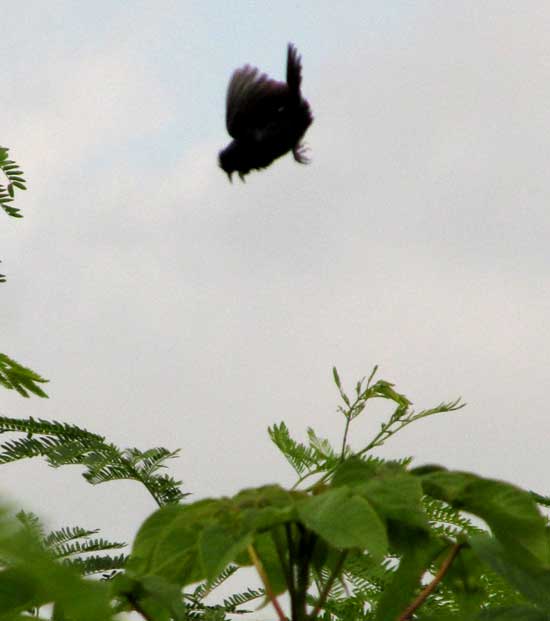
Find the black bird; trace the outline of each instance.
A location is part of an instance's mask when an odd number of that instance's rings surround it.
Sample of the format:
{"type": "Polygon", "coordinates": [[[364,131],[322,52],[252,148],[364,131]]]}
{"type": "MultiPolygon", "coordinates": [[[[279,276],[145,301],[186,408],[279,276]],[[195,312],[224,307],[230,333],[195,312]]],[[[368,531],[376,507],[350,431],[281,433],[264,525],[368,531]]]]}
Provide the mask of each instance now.
{"type": "Polygon", "coordinates": [[[219,153],[219,165],[227,174],[231,182],[233,172],[237,172],[242,180],[253,169],[261,169],[270,165],[274,160],[292,150],[295,161],[306,165],[309,161],[305,154],[306,148],[300,141],[313,120],[309,104],[301,95],[301,58],[293,45],[289,43],[287,55],[287,82],[279,82],[271,79],[256,68],[246,65],[234,72],[229,83],[226,100],[226,123],[227,129],[233,140],[228,146],[219,153]]]}

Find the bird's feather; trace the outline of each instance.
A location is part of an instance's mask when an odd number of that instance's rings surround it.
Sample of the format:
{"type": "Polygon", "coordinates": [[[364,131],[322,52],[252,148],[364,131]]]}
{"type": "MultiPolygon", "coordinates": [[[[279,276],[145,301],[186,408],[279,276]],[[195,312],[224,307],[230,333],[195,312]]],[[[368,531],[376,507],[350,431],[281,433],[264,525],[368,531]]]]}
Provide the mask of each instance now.
{"type": "Polygon", "coordinates": [[[257,68],[247,65],[235,71],[228,86],[226,105],[226,122],[228,133],[236,139],[249,137],[250,133],[266,124],[281,102],[287,97],[288,91],[287,84],[270,79],[266,74],[261,74],[257,68]]]}

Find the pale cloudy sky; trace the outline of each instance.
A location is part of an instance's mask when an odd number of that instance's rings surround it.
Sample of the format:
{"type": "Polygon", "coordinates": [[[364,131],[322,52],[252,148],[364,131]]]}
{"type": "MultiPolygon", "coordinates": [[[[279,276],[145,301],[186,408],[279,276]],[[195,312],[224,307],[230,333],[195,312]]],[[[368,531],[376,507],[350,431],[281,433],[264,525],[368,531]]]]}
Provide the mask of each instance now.
{"type": "MultiPolygon", "coordinates": [[[[9,281],[1,286],[2,351],[49,377],[49,400],[25,400],[3,391],[1,414],[53,418],[81,425],[123,446],[183,448],[172,470],[196,496],[231,494],[241,488],[270,482],[293,483],[290,470],[268,441],[266,426],[283,419],[300,439],[308,425],[338,443],[342,427],[330,368],[335,364],[348,387],[379,363],[381,374],[422,408],[462,395],[467,409],[408,428],[381,452],[387,456],[413,455],[419,463],[434,462],[503,478],[549,494],[547,473],[550,280],[550,3],[487,0],[456,2],[208,2],[87,2],[35,0],[2,10],[3,97],[1,141],[26,171],[30,190],[17,198],[24,220],[1,219],[0,257],[9,281]],[[295,42],[304,59],[304,90],[316,117],[307,137],[313,159],[310,167],[297,166],[290,157],[231,186],[216,164],[217,151],[229,141],[224,126],[224,94],[231,71],[247,61],[282,79],[287,41],[295,42]]],[[[1,492],[46,516],[52,525],[71,523],[104,527],[105,535],[129,539],[154,504],[137,485],[118,483],[91,488],[75,469],[51,470],[36,461],[0,469],[1,492]]],[[[380,407],[357,423],[354,444],[359,448],[371,437],[385,408],[380,407]]]]}

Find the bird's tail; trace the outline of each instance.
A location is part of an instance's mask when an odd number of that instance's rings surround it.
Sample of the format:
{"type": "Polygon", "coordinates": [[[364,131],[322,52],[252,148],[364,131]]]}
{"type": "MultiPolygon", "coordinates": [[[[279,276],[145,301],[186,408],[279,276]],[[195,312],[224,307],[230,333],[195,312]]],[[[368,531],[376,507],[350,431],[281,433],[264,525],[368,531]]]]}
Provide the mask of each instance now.
{"type": "Polygon", "coordinates": [[[289,43],[288,45],[287,60],[287,82],[290,93],[299,96],[302,77],[301,74],[301,58],[293,44],[289,43]]]}

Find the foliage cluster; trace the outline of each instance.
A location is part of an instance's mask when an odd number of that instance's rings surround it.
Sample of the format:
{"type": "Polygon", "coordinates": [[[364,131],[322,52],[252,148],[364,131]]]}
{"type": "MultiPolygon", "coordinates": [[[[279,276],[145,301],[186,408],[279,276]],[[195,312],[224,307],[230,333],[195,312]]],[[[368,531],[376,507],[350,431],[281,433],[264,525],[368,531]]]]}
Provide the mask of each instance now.
{"type": "MultiPolygon", "coordinates": [[[[20,219],[22,215],[19,209],[14,207],[13,204],[16,190],[26,190],[26,183],[20,166],[14,161],[9,158],[9,149],[5,147],[0,147],[0,169],[2,173],[0,176],[4,178],[4,183],[0,182],[0,208],[9,216],[20,219]]],[[[5,282],[5,276],[0,273],[0,282],[5,282]]]]}
{"type": "Polygon", "coordinates": [[[96,530],[68,527],[46,534],[35,515],[19,513],[17,526],[5,516],[0,548],[4,569],[0,574],[0,610],[5,618],[23,619],[53,603],[53,618],[82,619],[93,613],[108,618],[126,610],[137,610],[147,619],[225,618],[229,614],[247,613],[253,600],[274,606],[280,620],[305,621],[391,620],[546,619],[549,612],[550,561],[547,523],[536,504],[548,501],[509,484],[437,466],[412,467],[410,458],[391,462],[371,455],[370,450],[412,422],[462,407],[458,401],[415,412],[409,400],[385,380],[374,381],[374,374],[356,385],[354,398],[348,398],[334,369],[334,378],[342,399],[343,437],[338,450],[309,428],[307,444],[294,440],[284,422],[269,429],[270,437],[296,472],[296,484],[289,490],[274,484],[241,491],[232,497],[187,501],[178,481],[163,473],[167,461],[177,454],[166,449],[119,449],[100,436],[71,425],[40,420],[0,417],[0,432],[19,435],[0,446],[0,464],[41,456],[52,466],[83,465],[83,476],[91,485],[118,479],[132,479],[144,486],[160,508],[146,519],[135,538],[129,554],[117,553],[125,545],[99,537],[96,530]],[[393,404],[389,416],[366,445],[354,450],[349,444],[351,422],[368,411],[368,400],[383,398],[393,404]],[[208,595],[241,567],[255,567],[264,589],[248,589],[214,605],[204,602],[208,595]],[[69,597],[78,584],[79,600],[90,604],[78,608],[69,597]],[[489,531],[472,524],[469,513],[486,522],[489,531]],[[100,583],[84,578],[100,574],[100,583]],[[281,602],[281,595],[288,594],[288,607],[281,602]]]}

